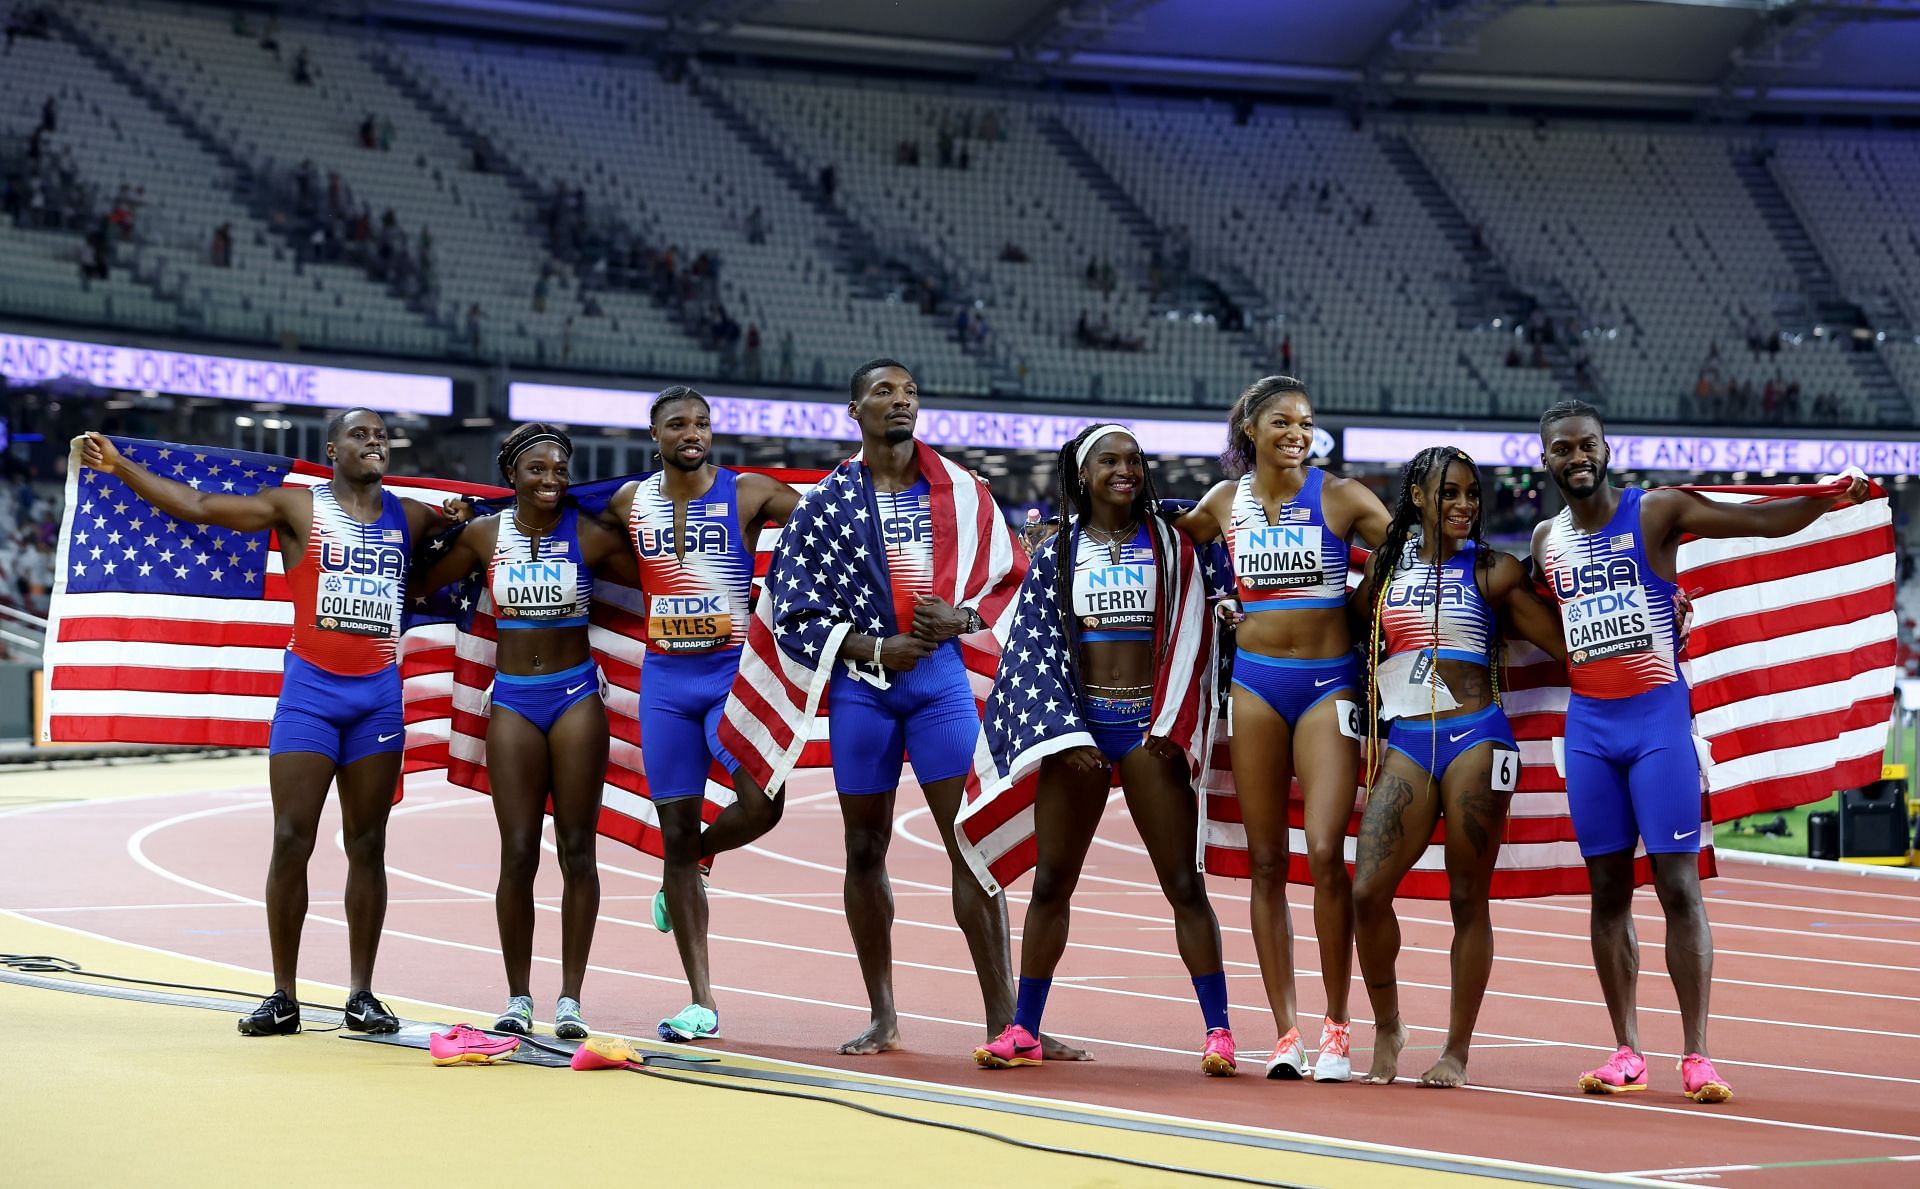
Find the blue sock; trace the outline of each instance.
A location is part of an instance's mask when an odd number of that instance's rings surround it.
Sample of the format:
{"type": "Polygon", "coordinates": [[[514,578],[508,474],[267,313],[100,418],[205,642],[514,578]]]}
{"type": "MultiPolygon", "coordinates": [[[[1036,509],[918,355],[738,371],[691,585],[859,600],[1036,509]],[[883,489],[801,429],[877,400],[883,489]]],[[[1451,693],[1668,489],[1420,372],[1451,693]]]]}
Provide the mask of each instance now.
{"type": "MultiPolygon", "coordinates": [[[[1019,978],[1016,1008],[1012,1022],[1037,1037],[1051,986],[1052,978],[1029,978],[1024,976],[1019,978]]],[[[1224,986],[1222,997],[1224,1003],[1224,986]]]]}
{"type": "Polygon", "coordinates": [[[1228,990],[1224,971],[1191,978],[1207,1030],[1228,1028],[1228,990]]]}

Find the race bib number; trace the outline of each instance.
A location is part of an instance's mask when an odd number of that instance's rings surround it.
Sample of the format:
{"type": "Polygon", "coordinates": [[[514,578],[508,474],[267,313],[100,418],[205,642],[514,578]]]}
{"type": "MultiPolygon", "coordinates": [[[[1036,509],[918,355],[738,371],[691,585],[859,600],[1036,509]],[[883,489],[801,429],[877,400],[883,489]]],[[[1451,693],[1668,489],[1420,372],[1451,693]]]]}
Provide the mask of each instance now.
{"type": "Polygon", "coordinates": [[[1654,646],[1653,620],[1649,609],[1649,593],[1644,586],[1618,586],[1566,600],[1562,606],[1563,630],[1569,661],[1576,666],[1632,654],[1651,652],[1654,646]]]}
{"type": "Polygon", "coordinates": [[[1322,529],[1314,525],[1245,526],[1235,530],[1233,560],[1234,572],[1242,586],[1249,591],[1271,591],[1313,586],[1323,582],[1322,529]]]}
{"type": "Polygon", "coordinates": [[[693,652],[710,650],[725,643],[731,638],[733,626],[727,597],[721,593],[656,595],[649,600],[648,634],[651,641],[660,650],[668,652],[693,652]]]}
{"type": "Polygon", "coordinates": [[[577,606],[578,564],[571,561],[543,560],[499,563],[495,566],[493,592],[499,618],[533,621],[572,618],[584,612],[577,606]]]}
{"type": "Polygon", "coordinates": [[[1335,712],[1341,734],[1358,741],[1364,738],[1362,714],[1360,707],[1355,701],[1344,699],[1335,699],[1335,712]]]}
{"type": "Polygon", "coordinates": [[[1513,792],[1517,787],[1520,771],[1520,761],[1517,751],[1495,747],[1492,753],[1491,786],[1493,791],[1513,792]]]}
{"type": "Polygon", "coordinates": [[[1074,611],[1083,627],[1090,629],[1151,629],[1157,604],[1157,584],[1152,563],[1103,564],[1081,571],[1074,585],[1074,611]]]}
{"type": "Polygon", "coordinates": [[[322,571],[318,576],[314,626],[320,630],[362,636],[393,638],[398,637],[400,622],[400,582],[398,578],[322,571]]]}

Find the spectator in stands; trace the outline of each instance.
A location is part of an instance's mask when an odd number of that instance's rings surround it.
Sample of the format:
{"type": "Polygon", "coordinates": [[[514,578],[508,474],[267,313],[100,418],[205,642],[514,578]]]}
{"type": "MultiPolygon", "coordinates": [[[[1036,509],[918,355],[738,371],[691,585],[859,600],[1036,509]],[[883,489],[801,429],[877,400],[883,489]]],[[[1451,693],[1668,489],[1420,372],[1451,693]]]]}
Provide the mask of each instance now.
{"type": "Polygon", "coordinates": [[[215,267],[224,269],[231,267],[232,248],[233,244],[231,223],[221,223],[213,233],[210,255],[210,263],[215,267]]]}
{"type": "Polygon", "coordinates": [[[829,164],[821,166],[818,175],[818,183],[820,192],[824,200],[829,203],[833,202],[837,187],[837,171],[833,165],[829,164]]]}
{"type": "Polygon", "coordinates": [[[43,103],[38,130],[50,134],[57,132],[58,120],[57,103],[55,97],[49,96],[43,103]]]}
{"type": "Polygon", "coordinates": [[[377,123],[376,116],[369,111],[358,126],[358,137],[361,147],[368,149],[373,149],[377,147],[377,123]]]}
{"type": "Polygon", "coordinates": [[[293,82],[300,86],[311,86],[314,78],[310,57],[307,48],[303,46],[297,50],[291,72],[293,82]]]}
{"type": "Polygon", "coordinates": [[[104,223],[85,236],[80,261],[80,275],[83,289],[89,288],[92,280],[104,280],[109,276],[111,256],[111,242],[104,223]]]}
{"type": "Polygon", "coordinates": [[[763,208],[757,204],[750,211],[746,221],[746,234],[749,244],[760,245],[765,243],[768,232],[767,220],[763,208]]]}
{"type": "Polygon", "coordinates": [[[909,139],[903,139],[897,143],[895,153],[895,166],[917,167],[920,165],[920,147],[917,141],[909,139]]]}
{"type": "Polygon", "coordinates": [[[955,164],[955,139],[949,117],[943,117],[938,133],[936,145],[937,163],[940,168],[952,168],[955,164]]]}
{"type": "Polygon", "coordinates": [[[1280,348],[1280,355],[1281,373],[1289,376],[1294,374],[1294,364],[1290,333],[1283,336],[1280,348]]]}
{"type": "Polygon", "coordinates": [[[1370,202],[1362,207],[1359,218],[1360,226],[1371,227],[1375,221],[1375,208],[1370,202]]]}
{"type": "Polygon", "coordinates": [[[782,383],[791,383],[794,378],[794,342],[790,330],[783,330],[778,347],[778,372],[777,379],[782,383]]]}
{"type": "Polygon", "coordinates": [[[1013,241],[1007,241],[999,253],[999,260],[1003,262],[1022,263],[1030,262],[1030,258],[1026,251],[1013,241]]]}
{"type": "Polygon", "coordinates": [[[757,323],[750,323],[745,334],[744,360],[745,378],[751,382],[758,382],[762,376],[762,337],[757,323]]]}
{"type": "Polygon", "coordinates": [[[378,146],[381,151],[390,151],[395,140],[395,127],[390,118],[383,114],[379,118],[377,133],[378,137],[378,146]]]}
{"type": "Polygon", "coordinates": [[[1521,366],[1522,360],[1517,343],[1510,341],[1504,360],[1504,366],[1509,369],[1515,369],[1521,366]]]}
{"type": "Polygon", "coordinates": [[[574,317],[570,315],[565,318],[562,328],[560,358],[563,366],[570,363],[574,339],[574,317]]]}
{"type": "Polygon", "coordinates": [[[543,263],[541,272],[536,281],[532,294],[532,310],[536,313],[544,313],[546,309],[551,283],[553,269],[551,261],[543,263]]]}
{"type": "Polygon", "coordinates": [[[277,37],[279,25],[277,15],[269,15],[258,42],[260,48],[271,53],[277,62],[280,58],[280,44],[277,37]]]}

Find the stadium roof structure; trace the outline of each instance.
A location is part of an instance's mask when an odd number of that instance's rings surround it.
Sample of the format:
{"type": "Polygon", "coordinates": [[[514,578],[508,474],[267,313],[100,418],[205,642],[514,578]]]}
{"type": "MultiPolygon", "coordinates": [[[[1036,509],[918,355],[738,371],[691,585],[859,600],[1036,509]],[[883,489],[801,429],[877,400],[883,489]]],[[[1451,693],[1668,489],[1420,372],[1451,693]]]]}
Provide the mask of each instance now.
{"type": "Polygon", "coordinates": [[[1059,78],[1356,95],[1375,102],[1401,98],[1462,98],[1578,104],[1920,110],[1920,0],[958,0],[337,0],[333,10],[619,43],[945,70],[1013,79],[1059,78]]]}

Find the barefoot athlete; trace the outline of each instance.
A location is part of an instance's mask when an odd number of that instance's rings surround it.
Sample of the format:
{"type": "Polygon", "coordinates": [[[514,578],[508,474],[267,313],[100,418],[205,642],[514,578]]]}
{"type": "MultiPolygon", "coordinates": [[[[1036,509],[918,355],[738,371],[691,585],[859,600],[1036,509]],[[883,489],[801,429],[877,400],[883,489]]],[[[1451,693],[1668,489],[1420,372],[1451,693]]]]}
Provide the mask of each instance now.
{"type": "Polygon", "coordinates": [[[1688,683],[1676,665],[1675,574],[1680,538],[1783,537],[1796,533],[1836,506],[1862,502],[1868,484],[1857,476],[1844,494],[1831,497],[1791,497],[1750,504],[1721,502],[1678,488],[1645,491],[1611,485],[1605,428],[1597,411],[1581,401],[1562,401],[1540,417],[1541,461],[1568,506],[1534,531],[1532,554],[1561,610],[1571,687],[1565,730],[1564,763],[1571,817],[1592,886],[1591,935],[1594,958],[1618,1048],[1605,1064],[1580,1076],[1579,1085],[1589,1093],[1641,1092],[1648,1085],[1638,1037],[1636,996],[1639,950],[1631,915],[1636,841],[1644,844],[1665,922],[1665,954],[1679,1004],[1685,1057],[1679,1062],[1683,1094],[1700,1103],[1725,1102],[1732,1091],[1708,1059],[1706,1040],[1714,949],[1700,890],[1697,855],[1702,841],[1701,787],[1688,683]]]}
{"type": "Polygon", "coordinates": [[[1358,668],[1346,620],[1347,539],[1356,536],[1376,547],[1386,535],[1391,517],[1366,486],[1307,465],[1313,437],[1313,410],[1304,386],[1292,377],[1270,375],[1243,392],[1230,414],[1225,464],[1240,477],[1217,485],[1179,523],[1198,542],[1224,538],[1233,559],[1240,609],[1229,715],[1232,763],[1251,867],[1252,928],[1265,988],[1281,1036],[1267,1063],[1267,1077],[1301,1079],[1307,1070],[1296,1018],[1291,925],[1286,896],[1290,834],[1288,792],[1297,773],[1304,797],[1304,831],[1314,889],[1314,920],[1328,1005],[1312,1073],[1316,1080],[1345,1081],[1351,1077],[1348,1001],[1353,929],[1351,882],[1344,858],[1345,837],[1357,794],[1360,725],[1358,668]]]}
{"type": "MultiPolygon", "coordinates": [[[[911,373],[894,359],[876,359],[853,372],[847,413],[859,426],[862,449],[803,496],[783,533],[725,715],[720,740],[770,793],[783,785],[805,741],[804,732],[826,691],[832,752],[846,845],[845,909],[871,1007],[870,1026],[839,1048],[843,1054],[872,1054],[901,1047],[891,962],[892,895],[885,864],[904,755],[909,755],[951,862],[953,912],[968,945],[984,1002],[988,1037],[998,1035],[1013,1018],[1014,999],[1004,898],[986,893],[957,850],[955,822],[980,726],[960,636],[979,632],[1009,604],[1026,569],[1026,557],[983,482],[914,438],[920,395],[911,373]]],[[[1049,1059],[1084,1057],[1076,1049],[1049,1045],[1049,1059]]]]}
{"type": "Polygon", "coordinates": [[[1067,940],[1071,897],[1103,813],[1117,767],[1126,802],[1174,915],[1176,943],[1193,985],[1205,1026],[1200,1067],[1211,1076],[1231,1076],[1237,1069],[1218,925],[1198,865],[1199,806],[1194,783],[1210,750],[1215,702],[1214,628],[1195,547],[1162,515],[1149,468],[1133,433],[1116,425],[1093,425],[1062,446],[1059,507],[1072,510],[1064,529],[1038,552],[1026,577],[986,715],[988,748],[1000,752],[982,773],[983,793],[967,807],[967,817],[984,810],[1027,772],[1039,769],[1033,800],[1034,883],[1024,925],[1018,993],[1013,1020],[996,1039],[973,1050],[974,1062],[985,1069],[1041,1064],[1040,1021],[1067,940]]]}
{"type": "Polygon", "coordinates": [[[116,476],[143,500],[175,520],[251,533],[273,532],[281,553],[294,616],[282,687],[270,728],[269,777],[275,833],[264,896],[275,989],[255,1011],[237,1021],[243,1036],[285,1035],[300,1031],[296,967],[308,896],[307,869],[328,787],[338,783],[348,873],[345,894],[351,972],[344,1026],[359,1032],[393,1032],[400,1022],[369,989],[387,902],[384,850],[386,827],[400,771],[404,732],[397,656],[408,564],[413,544],[446,521],[441,509],[385,492],[381,482],[390,461],[385,420],[374,411],[356,407],[333,418],[326,428],[326,455],[335,472],[329,482],[311,487],[277,485],[243,495],[203,491],[154,473],[121,453],[106,436],[90,431],[81,438],[83,465],[116,476]]]}
{"type": "Polygon", "coordinates": [[[735,473],[710,462],[713,436],[708,402],[689,386],[663,389],[651,406],[651,431],[664,465],[661,472],[620,487],[602,516],[602,523],[626,536],[638,565],[640,588],[646,600],[647,648],[640,679],[641,749],[650,798],[657,811],[664,852],[664,884],[654,900],[655,927],[673,932],[690,992],[689,1006],[658,1024],[660,1038],[675,1042],[719,1037],[718,1007],[709,976],[707,896],[701,866],[716,853],[748,845],[779,823],[784,790],[767,797],[718,741],[718,726],[748,632],[753,571],[752,531],[762,523],[784,524],[799,498],[793,487],[764,475],[735,473]],[[733,777],[735,800],[703,829],[701,812],[709,771],[718,762],[733,777]]]}
{"type": "Polygon", "coordinates": [[[532,1033],[531,962],[535,908],[533,885],[539,866],[543,819],[550,797],[562,879],[562,984],[554,1015],[555,1035],[574,1040],[589,1035],[579,1000],[598,911],[597,827],[609,745],[601,675],[590,651],[588,620],[595,570],[634,584],[638,581],[622,537],[582,515],[568,496],[572,440],[556,426],[530,422],[504,439],[496,463],[515,494],[511,507],[468,524],[417,585],[434,591],[482,566],[497,628],[493,681],[488,694],[486,753],[488,783],[502,847],[494,905],[510,997],[494,1028],[521,1034],[532,1033]]]}
{"type": "Polygon", "coordinates": [[[1375,1022],[1374,1061],[1363,1082],[1381,1084],[1392,1082],[1408,1034],[1401,1020],[1395,966],[1401,940],[1393,899],[1402,878],[1426,850],[1438,819],[1445,819],[1445,859],[1453,924],[1451,1008],[1446,1042],[1438,1061],[1421,1076],[1423,1086],[1452,1087],[1463,1085],[1473,1031],[1491,970],[1494,941],[1487,898],[1520,766],[1518,750],[1497,695],[1501,617],[1542,650],[1564,659],[1555,610],[1535,593],[1519,559],[1487,547],[1481,536],[1481,488],[1478,470],[1467,454],[1448,446],[1421,450],[1403,471],[1398,500],[1384,545],[1374,553],[1351,605],[1365,624],[1370,720],[1390,719],[1392,726],[1373,776],[1358,841],[1354,889],[1357,951],[1375,1022]]]}

